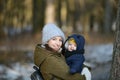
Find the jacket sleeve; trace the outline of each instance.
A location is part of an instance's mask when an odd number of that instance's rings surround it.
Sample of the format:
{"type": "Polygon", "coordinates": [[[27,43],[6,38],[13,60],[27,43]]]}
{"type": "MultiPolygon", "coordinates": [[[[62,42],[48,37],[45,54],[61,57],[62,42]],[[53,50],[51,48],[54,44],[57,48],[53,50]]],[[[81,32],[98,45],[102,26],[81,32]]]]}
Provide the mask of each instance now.
{"type": "MultiPolygon", "coordinates": [[[[85,76],[78,73],[73,74],[73,75],[69,73],[69,68],[65,61],[60,58],[59,59],[54,56],[50,56],[52,57],[48,57],[44,62],[41,67],[41,71],[43,71],[52,75],[61,79],[66,80],[85,80],[85,76]]],[[[44,78],[44,75],[43,76],[44,78]]]]}

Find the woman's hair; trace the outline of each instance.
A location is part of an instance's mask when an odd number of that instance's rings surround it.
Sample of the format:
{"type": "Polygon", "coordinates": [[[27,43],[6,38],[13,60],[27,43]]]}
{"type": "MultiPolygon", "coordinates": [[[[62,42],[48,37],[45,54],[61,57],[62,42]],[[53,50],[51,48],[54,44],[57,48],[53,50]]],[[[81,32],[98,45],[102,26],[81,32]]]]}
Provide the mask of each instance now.
{"type": "Polygon", "coordinates": [[[65,38],[63,31],[58,27],[54,24],[52,23],[48,23],[50,24],[46,24],[43,28],[42,33],[42,44],[44,45],[52,38],[58,36],[62,37],[63,42],[64,44],[65,38]]]}

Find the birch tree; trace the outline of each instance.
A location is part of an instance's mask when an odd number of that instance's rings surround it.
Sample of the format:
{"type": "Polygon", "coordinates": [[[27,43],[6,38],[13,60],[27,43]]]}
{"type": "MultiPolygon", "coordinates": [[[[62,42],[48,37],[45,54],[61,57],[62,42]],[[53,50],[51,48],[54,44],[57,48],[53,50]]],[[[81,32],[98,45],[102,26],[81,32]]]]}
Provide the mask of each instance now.
{"type": "Polygon", "coordinates": [[[115,40],[114,46],[113,49],[113,56],[112,65],[111,69],[110,78],[109,80],[120,80],[120,0],[119,0],[118,7],[117,17],[116,24],[116,28],[117,26],[115,34],[116,35],[115,40]]]}

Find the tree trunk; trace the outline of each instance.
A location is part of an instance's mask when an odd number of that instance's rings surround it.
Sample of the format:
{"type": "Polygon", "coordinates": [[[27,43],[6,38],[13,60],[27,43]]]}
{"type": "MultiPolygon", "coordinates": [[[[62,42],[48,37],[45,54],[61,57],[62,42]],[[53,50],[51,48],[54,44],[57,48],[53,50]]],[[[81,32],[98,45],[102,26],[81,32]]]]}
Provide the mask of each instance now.
{"type": "Polygon", "coordinates": [[[117,26],[116,33],[116,37],[113,50],[113,57],[111,70],[110,79],[108,80],[120,80],[120,0],[119,1],[119,3],[117,16],[116,28],[117,26]]]}
{"type": "Polygon", "coordinates": [[[33,0],[33,33],[34,33],[41,30],[44,25],[44,21],[45,17],[44,19],[45,15],[45,5],[46,1],[45,3],[46,0],[33,0]]]}
{"type": "Polygon", "coordinates": [[[66,0],[67,11],[66,20],[66,26],[68,26],[69,20],[69,13],[70,11],[69,4],[68,0],[66,0]]]}
{"type": "Polygon", "coordinates": [[[57,0],[57,7],[56,12],[57,10],[56,15],[58,26],[62,27],[60,26],[62,26],[61,17],[61,5],[62,1],[61,3],[62,0],[57,0]]]}
{"type": "Polygon", "coordinates": [[[105,3],[105,17],[104,21],[105,19],[104,24],[104,33],[109,34],[111,32],[112,20],[113,17],[112,16],[113,11],[111,1],[110,0],[106,0],[105,3]]]}
{"type": "Polygon", "coordinates": [[[4,0],[0,1],[0,38],[3,38],[4,34],[3,29],[3,22],[2,17],[4,6],[5,2],[3,1],[4,0]]]}
{"type": "Polygon", "coordinates": [[[80,15],[80,4],[78,0],[76,0],[74,1],[75,9],[73,15],[73,28],[74,28],[73,32],[78,32],[78,27],[77,29],[78,25],[77,27],[77,21],[79,21],[80,15]]]}

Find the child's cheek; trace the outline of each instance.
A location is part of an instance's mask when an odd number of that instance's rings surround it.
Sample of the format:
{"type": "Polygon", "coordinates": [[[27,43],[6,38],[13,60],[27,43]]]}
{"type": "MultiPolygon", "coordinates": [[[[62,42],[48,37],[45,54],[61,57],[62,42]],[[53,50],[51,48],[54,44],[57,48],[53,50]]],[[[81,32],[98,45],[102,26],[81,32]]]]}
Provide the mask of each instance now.
{"type": "Polygon", "coordinates": [[[74,47],[74,49],[75,51],[77,47],[74,47]]]}

